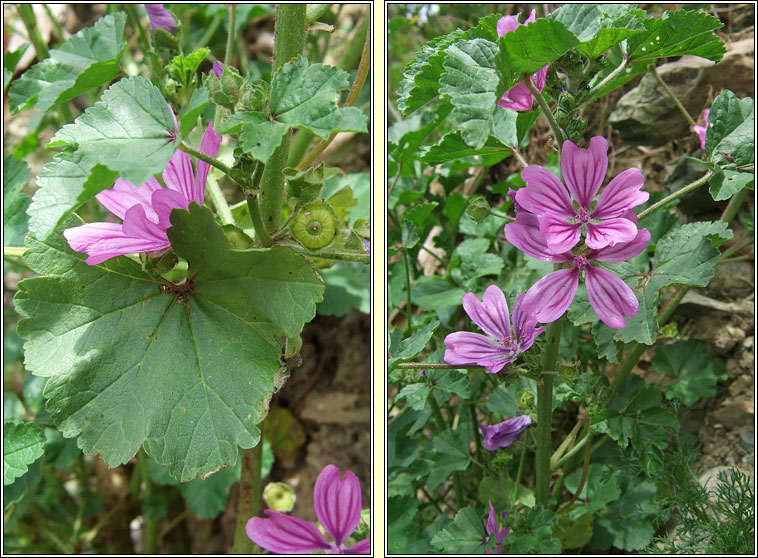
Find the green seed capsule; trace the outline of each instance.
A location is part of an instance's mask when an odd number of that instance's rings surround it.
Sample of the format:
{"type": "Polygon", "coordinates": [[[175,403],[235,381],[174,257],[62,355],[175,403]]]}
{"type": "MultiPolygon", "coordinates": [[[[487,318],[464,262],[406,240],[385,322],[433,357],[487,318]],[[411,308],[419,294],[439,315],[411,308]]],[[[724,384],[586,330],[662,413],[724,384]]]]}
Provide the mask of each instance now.
{"type": "Polygon", "coordinates": [[[336,233],[337,227],[336,216],[333,209],[328,204],[314,203],[304,207],[295,219],[291,227],[292,233],[296,240],[308,249],[319,249],[328,245],[333,239],[336,233]]]}

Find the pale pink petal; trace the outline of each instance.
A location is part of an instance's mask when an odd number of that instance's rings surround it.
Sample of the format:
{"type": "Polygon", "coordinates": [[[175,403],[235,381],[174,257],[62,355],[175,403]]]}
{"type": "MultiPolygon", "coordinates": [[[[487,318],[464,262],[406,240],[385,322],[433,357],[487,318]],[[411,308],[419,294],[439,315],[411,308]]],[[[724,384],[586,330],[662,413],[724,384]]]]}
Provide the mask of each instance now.
{"type": "Polygon", "coordinates": [[[474,293],[463,293],[463,308],[474,323],[490,336],[499,339],[511,338],[510,316],[506,300],[502,291],[496,285],[491,285],[484,293],[482,303],[474,293]]]}
{"type": "Polygon", "coordinates": [[[527,183],[527,187],[515,191],[515,197],[520,205],[528,211],[537,214],[549,213],[569,217],[574,217],[575,213],[569,194],[558,178],[551,172],[537,165],[530,165],[521,172],[521,178],[527,183]]]}
{"type": "Polygon", "coordinates": [[[701,149],[705,150],[705,138],[707,129],[707,125],[696,125],[691,128],[699,137],[700,141],[701,149]]]}
{"type": "Polygon", "coordinates": [[[190,157],[187,153],[177,150],[172,156],[163,172],[163,178],[167,187],[180,193],[186,199],[188,203],[193,200],[195,188],[195,180],[190,157]]]}
{"type": "Polygon", "coordinates": [[[151,201],[154,210],[157,216],[159,227],[164,230],[171,226],[170,219],[171,211],[176,208],[188,209],[188,202],[179,192],[165,188],[158,191],[154,192],[151,201]]]}
{"type": "Polygon", "coordinates": [[[517,298],[516,302],[513,307],[512,317],[513,321],[513,332],[514,338],[520,340],[520,352],[524,352],[530,348],[537,336],[544,331],[544,327],[536,327],[537,321],[535,314],[538,310],[538,307],[523,307],[523,301],[526,294],[520,294],[517,298]]]}
{"type": "Polygon", "coordinates": [[[547,275],[535,283],[526,293],[523,302],[524,306],[535,309],[535,316],[540,323],[550,323],[560,318],[570,305],[576,293],[579,278],[577,268],[558,270],[547,275]]]}
{"type": "Polygon", "coordinates": [[[314,486],[314,506],[317,518],[326,531],[334,538],[335,544],[341,545],[345,538],[352,534],[360,523],[361,509],[361,490],[359,481],[353,472],[346,469],[344,478],[340,478],[340,469],[333,465],[329,465],[322,470],[314,486]]]}
{"type": "Polygon", "coordinates": [[[456,332],[447,335],[444,341],[447,348],[443,360],[452,365],[475,364],[485,367],[491,373],[498,372],[517,355],[514,351],[508,351],[491,339],[481,334],[469,332],[456,332]]]}
{"type": "Polygon", "coordinates": [[[116,180],[113,187],[107,190],[103,190],[95,196],[102,205],[119,218],[123,220],[127,210],[135,205],[139,205],[143,206],[149,219],[157,221],[157,218],[151,208],[151,196],[154,191],[163,189],[157,180],[153,177],[141,186],[135,186],[127,181],[120,178],[116,180]]]}
{"type": "Polygon", "coordinates": [[[587,258],[609,263],[614,263],[626,261],[638,255],[646,249],[651,237],[650,232],[646,229],[640,229],[635,237],[631,242],[618,244],[606,247],[599,250],[592,250],[587,254],[587,258]]]}
{"type": "Polygon", "coordinates": [[[531,110],[533,106],[533,96],[526,85],[523,83],[519,83],[504,94],[497,104],[500,107],[517,111],[522,112],[531,110]]]}
{"type": "Polygon", "coordinates": [[[571,254],[554,254],[549,250],[547,245],[539,230],[539,222],[537,217],[526,212],[517,213],[516,222],[505,225],[505,239],[517,248],[528,255],[544,261],[557,263],[571,261],[571,254]]]}
{"type": "Polygon", "coordinates": [[[644,184],[645,179],[639,169],[631,168],[624,171],[612,179],[599,196],[596,207],[591,215],[592,219],[606,219],[620,216],[626,211],[643,203],[649,199],[649,193],[640,190],[644,184]]]}
{"type": "Polygon", "coordinates": [[[166,232],[157,224],[147,219],[144,208],[140,205],[135,205],[126,212],[122,226],[124,234],[131,237],[140,238],[156,242],[168,242],[166,232]]]}
{"type": "Polygon", "coordinates": [[[594,266],[585,267],[587,293],[590,304],[600,320],[613,329],[622,329],[626,324],[624,317],[631,318],[636,314],[638,307],[638,301],[630,287],[620,278],[610,271],[594,266]]]}
{"type": "MultiPolygon", "coordinates": [[[[212,127],[212,123],[209,123],[201,142],[200,151],[204,154],[210,157],[215,157],[219,150],[222,139],[221,134],[217,134],[212,127]]],[[[199,205],[203,205],[205,188],[208,173],[210,168],[210,164],[198,159],[197,166],[197,178],[193,195],[192,200],[196,201],[199,205]]]]}
{"type": "Polygon", "coordinates": [[[607,246],[613,246],[620,243],[628,243],[635,239],[637,232],[636,224],[624,218],[618,217],[604,220],[596,224],[589,223],[587,229],[587,235],[585,241],[586,245],[592,249],[601,249],[607,246]]]}
{"type": "Polygon", "coordinates": [[[571,223],[561,217],[546,213],[538,216],[540,234],[545,239],[548,251],[555,254],[561,254],[570,251],[579,241],[581,237],[580,231],[581,227],[579,223],[571,223]]]}
{"type": "Polygon", "coordinates": [[[350,549],[345,550],[343,553],[348,554],[370,554],[371,546],[370,542],[370,538],[358,542],[357,544],[350,549]]]}
{"type": "Polygon", "coordinates": [[[602,185],[607,170],[608,162],[607,152],[608,148],[608,141],[602,135],[591,138],[589,148],[585,150],[579,149],[571,140],[563,143],[561,155],[561,170],[564,181],[574,199],[584,208],[588,208],[602,185]]]}
{"type": "Polygon", "coordinates": [[[537,90],[542,93],[546,83],[546,77],[549,66],[548,64],[531,76],[532,78],[537,90]]]}
{"type": "Polygon", "coordinates": [[[536,21],[536,10],[532,9],[529,16],[528,17],[525,21],[524,24],[528,24],[536,21]]]}
{"type": "Polygon", "coordinates": [[[273,510],[268,509],[263,512],[268,518],[253,517],[246,523],[246,532],[249,538],[257,545],[271,552],[281,554],[295,554],[310,553],[322,549],[330,549],[331,545],[327,542],[319,530],[312,524],[301,519],[291,517],[273,510]]]}
{"type": "Polygon", "coordinates": [[[86,263],[90,265],[95,265],[117,256],[135,253],[148,252],[168,248],[170,244],[167,239],[160,241],[126,235],[121,224],[109,223],[91,223],[68,229],[63,231],[64,236],[73,250],[89,254],[86,263]]]}

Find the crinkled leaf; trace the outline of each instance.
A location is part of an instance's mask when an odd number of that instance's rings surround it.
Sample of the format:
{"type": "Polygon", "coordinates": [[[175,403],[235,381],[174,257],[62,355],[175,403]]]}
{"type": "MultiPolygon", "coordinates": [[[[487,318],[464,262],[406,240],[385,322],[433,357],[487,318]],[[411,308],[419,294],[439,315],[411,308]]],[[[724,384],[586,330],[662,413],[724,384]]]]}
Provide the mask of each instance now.
{"type": "Polygon", "coordinates": [[[40,480],[42,476],[42,464],[43,460],[37,460],[28,467],[28,472],[22,476],[16,478],[15,482],[3,488],[3,504],[5,512],[14,504],[19,502],[26,497],[27,493],[32,493],[40,488],[40,480]]]}
{"type": "Polygon", "coordinates": [[[750,188],[754,188],[754,173],[740,172],[724,169],[716,172],[709,182],[709,190],[714,200],[721,201],[729,199],[735,194],[739,192],[746,187],[750,188]]]}
{"type": "Polygon", "coordinates": [[[437,320],[428,323],[422,328],[409,337],[401,341],[395,346],[390,346],[389,350],[391,358],[388,361],[388,371],[390,372],[395,368],[398,363],[407,361],[419,354],[426,346],[434,332],[441,324],[437,320]]]}
{"type": "Polygon", "coordinates": [[[281,142],[289,129],[288,125],[274,120],[270,120],[267,115],[261,112],[245,111],[235,113],[226,124],[219,129],[223,133],[231,133],[240,132],[241,145],[244,151],[251,154],[256,160],[266,163],[281,142]]]}
{"type": "Polygon", "coordinates": [[[467,422],[459,425],[457,430],[445,430],[433,438],[433,451],[424,457],[432,462],[433,466],[428,477],[428,486],[430,490],[434,490],[448,478],[453,472],[466,470],[471,461],[469,445],[472,435],[470,423],[467,422]]]}
{"type": "Polygon", "coordinates": [[[710,160],[716,153],[726,153],[738,164],[746,164],[753,162],[754,152],[754,103],[752,98],[748,97],[740,99],[731,91],[725,89],[714,101],[710,109],[708,121],[709,125],[706,136],[705,151],[706,155],[710,160]]]}
{"type": "Polygon", "coordinates": [[[93,27],[81,30],[65,42],[57,49],[50,49],[50,57],[38,63],[13,82],[9,91],[9,105],[13,113],[36,104],[41,110],[48,110],[89,90],[109,82],[121,73],[120,59],[126,44],[123,34],[126,17],[125,12],[116,12],[97,21],[93,27]]]}
{"type": "Polygon", "coordinates": [[[532,553],[541,554],[560,554],[561,550],[560,541],[552,536],[553,527],[558,524],[558,518],[554,512],[538,506],[528,510],[526,521],[526,528],[522,530],[513,529],[503,542],[508,545],[509,553],[523,555],[532,553]]]}
{"type": "Polygon", "coordinates": [[[23,476],[28,471],[28,466],[42,456],[46,439],[41,428],[33,423],[24,422],[17,424],[6,422],[4,426],[4,443],[3,447],[4,465],[4,485],[12,484],[16,478],[23,476]]]}
{"type": "Polygon", "coordinates": [[[513,152],[494,136],[490,135],[482,146],[478,149],[469,146],[463,139],[462,130],[455,130],[443,136],[437,144],[423,148],[420,155],[419,159],[429,165],[435,165],[468,157],[478,156],[482,158],[472,162],[472,166],[491,166],[508,156],[513,152]]]}
{"type": "Polygon", "coordinates": [[[631,5],[621,4],[566,4],[551,14],[550,18],[561,22],[581,41],[577,48],[592,59],[597,58],[611,47],[633,35],[646,31],[641,19],[645,16],[645,12],[631,5]]]}
{"type": "Polygon", "coordinates": [[[643,21],[648,32],[633,35],[627,41],[627,53],[630,61],[637,62],[653,60],[657,58],[687,55],[699,56],[717,62],[722,58],[725,52],[724,42],[713,31],[724,26],[719,20],[711,15],[692,10],[681,10],[672,12],[666,11],[662,18],[647,18],[643,21]]]}
{"type": "Polygon", "coordinates": [[[132,77],[120,81],[109,88],[98,102],[75,121],[59,130],[49,145],[67,148],[44,167],[36,179],[40,189],[36,192],[28,211],[30,218],[29,229],[39,239],[44,239],[56,228],[57,224],[77,207],[105,188],[112,186],[114,178],[119,176],[136,185],[141,185],[155,174],[163,170],[178,144],[170,135],[174,130],[174,119],[168,105],[156,87],[142,77],[132,77]]]}
{"type": "MultiPolygon", "coordinates": [[[[131,460],[140,445],[180,481],[206,475],[237,461],[237,446],[250,449],[261,440],[257,424],[264,418],[280,367],[281,347],[274,336],[295,337],[313,316],[324,287],[310,264],[287,248],[263,250],[232,250],[209,209],[192,204],[189,211],[173,210],[168,235],[175,253],[188,261],[192,287],[184,292],[173,292],[143,272],[139,264],[123,256],[93,267],[84,263],[85,255],[73,253],[59,232],[43,242],[29,234],[25,262],[39,277],[22,281],[14,303],[24,317],[18,324],[19,335],[25,338],[26,368],[39,376],[50,376],[43,395],[48,399],[47,408],[60,431],[67,437],[78,437],[78,446],[88,453],[99,453],[111,467],[131,460]]],[[[73,218],[61,228],[78,224],[73,218]]]]}
{"type": "Polygon", "coordinates": [[[23,246],[24,238],[28,230],[28,217],[26,210],[30,202],[29,198],[21,191],[29,179],[29,168],[25,161],[17,159],[12,155],[4,156],[3,171],[3,240],[4,246],[23,246]]]}
{"type": "Polygon", "coordinates": [[[451,276],[458,284],[463,285],[468,281],[490,275],[499,275],[504,266],[504,260],[499,255],[488,253],[490,246],[490,241],[484,238],[474,239],[469,238],[460,243],[453,252],[451,264],[451,276]]]}
{"type": "Polygon", "coordinates": [[[530,75],[556,60],[579,43],[579,39],[559,20],[548,18],[541,18],[527,25],[521,25],[512,31],[499,38],[497,42],[497,54],[495,58],[495,67],[505,89],[508,90],[523,80],[525,75],[530,75]]]}
{"type": "Polygon", "coordinates": [[[3,56],[3,90],[5,91],[9,81],[13,75],[19,62],[29,45],[28,43],[20,46],[17,50],[9,52],[5,52],[3,56]]]}
{"type": "Polygon", "coordinates": [[[657,491],[654,483],[650,481],[628,483],[628,488],[619,500],[610,505],[606,512],[597,516],[594,526],[593,537],[589,544],[591,548],[603,550],[612,546],[629,551],[640,549],[649,544],[655,532],[649,517],[658,511],[653,501],[657,491]]]}
{"type": "Polygon", "coordinates": [[[661,288],[675,284],[701,286],[706,286],[712,277],[720,252],[714,247],[732,237],[732,232],[724,221],[710,222],[703,221],[687,224],[673,229],[657,242],[655,254],[651,262],[653,268],[647,278],[639,278],[632,267],[625,264],[616,264],[607,266],[611,269],[625,269],[621,274],[622,278],[633,281],[632,286],[639,301],[639,307],[635,316],[627,321],[626,326],[616,334],[615,340],[625,342],[635,341],[651,345],[655,341],[658,329],[656,301],[661,288]]]}
{"type": "Polygon", "coordinates": [[[486,537],[481,518],[472,508],[466,507],[457,512],[452,523],[435,534],[430,543],[445,553],[454,554],[482,554],[486,547],[484,541],[486,537]]]}
{"type": "Polygon", "coordinates": [[[493,114],[497,106],[498,77],[495,72],[495,57],[498,47],[492,42],[478,38],[473,40],[459,41],[449,47],[443,64],[444,72],[440,77],[440,96],[449,100],[453,107],[452,118],[462,131],[463,140],[472,147],[479,148],[483,146],[491,132],[493,124],[493,114]]]}
{"type": "Polygon", "coordinates": [[[197,120],[209,103],[209,95],[208,91],[204,86],[194,90],[190,103],[182,112],[178,119],[179,129],[179,133],[181,137],[185,137],[190,133],[197,123],[197,120]]]}
{"type": "Polygon", "coordinates": [[[388,129],[389,146],[388,150],[393,159],[398,162],[405,162],[415,157],[417,152],[425,138],[443,122],[452,109],[451,104],[444,104],[436,111],[426,111],[413,115],[406,119],[398,121],[388,129]]]}
{"type": "Polygon", "coordinates": [[[404,495],[388,497],[387,504],[388,554],[421,554],[425,552],[426,548],[423,540],[419,540],[419,530],[415,523],[415,519],[418,513],[418,502],[413,496],[404,495]]]}
{"type": "Polygon", "coordinates": [[[449,306],[456,306],[462,304],[462,298],[464,291],[442,278],[437,276],[422,276],[411,284],[411,302],[423,310],[435,310],[449,306]]]}
{"type": "Polygon", "coordinates": [[[189,80],[196,71],[199,66],[205,58],[211,51],[207,48],[199,48],[186,55],[177,55],[167,64],[165,68],[168,75],[181,84],[189,83],[189,80]]]}
{"type": "Polygon", "coordinates": [[[716,385],[719,380],[725,379],[723,361],[712,356],[707,352],[703,343],[695,339],[677,341],[671,344],[659,346],[650,364],[654,370],[675,376],[676,380],[667,386],[665,392],[668,399],[677,398],[686,405],[690,406],[703,397],[710,397],[716,394],[716,385]]]}

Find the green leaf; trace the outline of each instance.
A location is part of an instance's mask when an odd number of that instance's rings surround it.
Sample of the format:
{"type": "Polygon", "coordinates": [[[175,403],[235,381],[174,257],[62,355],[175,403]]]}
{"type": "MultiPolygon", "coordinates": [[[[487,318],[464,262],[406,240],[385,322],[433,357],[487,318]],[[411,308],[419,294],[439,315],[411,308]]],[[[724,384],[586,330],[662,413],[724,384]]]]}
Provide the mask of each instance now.
{"type": "Polygon", "coordinates": [[[556,60],[579,43],[579,39],[558,19],[542,18],[527,25],[521,25],[498,39],[495,67],[505,89],[508,90],[523,80],[525,75],[530,75],[556,60]]]}
{"type": "Polygon", "coordinates": [[[492,129],[493,123],[493,114],[496,108],[498,83],[498,78],[495,72],[495,55],[498,47],[493,43],[484,39],[475,39],[467,41],[460,41],[449,47],[443,64],[444,72],[440,78],[440,94],[442,98],[448,98],[453,107],[452,118],[461,129],[464,142],[468,145],[478,149],[484,145],[492,129]]]}
{"type": "Polygon", "coordinates": [[[643,21],[648,32],[631,36],[627,41],[627,54],[630,61],[635,62],[649,61],[657,58],[688,55],[694,55],[717,62],[722,58],[725,52],[724,42],[713,31],[724,26],[719,20],[711,15],[691,10],[679,10],[672,12],[666,11],[662,18],[648,18],[643,21]]]}
{"type": "MultiPolygon", "coordinates": [[[[588,499],[587,508],[589,514],[593,514],[605,508],[611,503],[619,499],[622,492],[619,486],[621,471],[606,465],[591,463],[589,467],[585,484],[579,496],[582,499],[588,499]]],[[[582,474],[582,469],[578,468],[566,477],[565,486],[571,493],[575,494],[580,482],[582,474]]]]}
{"type": "Polygon", "coordinates": [[[716,385],[718,381],[726,379],[724,372],[724,362],[712,356],[707,352],[703,343],[695,339],[677,341],[674,343],[657,347],[656,353],[651,362],[652,369],[672,375],[678,379],[667,386],[665,392],[668,399],[677,398],[687,406],[691,406],[702,397],[710,397],[716,395],[716,385]]]}
{"type": "Polygon", "coordinates": [[[414,115],[404,120],[398,121],[388,129],[388,138],[390,142],[389,152],[396,162],[405,162],[415,157],[417,151],[426,137],[444,121],[452,109],[452,105],[446,104],[440,107],[438,111],[425,111],[414,115]]]}
{"type": "Polygon", "coordinates": [[[469,445],[472,438],[471,424],[467,422],[459,425],[457,430],[446,430],[432,438],[434,451],[424,457],[433,463],[433,467],[428,477],[427,483],[430,490],[434,490],[448,478],[454,471],[465,471],[471,461],[469,445]]]}
{"type": "Polygon", "coordinates": [[[432,390],[432,388],[429,384],[425,383],[417,383],[408,385],[402,388],[398,393],[395,399],[396,402],[406,399],[409,407],[417,411],[421,411],[425,408],[428,397],[432,390]]]}
{"type": "Polygon", "coordinates": [[[355,309],[365,314],[370,314],[370,267],[356,262],[338,262],[330,268],[319,271],[326,284],[323,302],[318,305],[317,310],[319,314],[343,316],[355,309]]]}
{"type": "Polygon", "coordinates": [[[621,4],[565,4],[549,16],[563,24],[581,41],[577,48],[591,59],[597,58],[610,48],[631,36],[646,31],[641,19],[645,16],[645,12],[631,5],[621,4]]]}
{"type": "MultiPolygon", "coordinates": [[[[279,380],[281,346],[275,336],[295,337],[312,317],[325,287],[309,263],[286,247],[263,250],[232,250],[209,209],[192,204],[189,211],[173,210],[168,235],[175,253],[189,262],[190,285],[186,289],[167,288],[143,272],[139,264],[123,256],[96,266],[85,265],[83,255],[73,253],[59,232],[44,242],[28,235],[25,262],[39,277],[21,281],[14,303],[24,317],[18,324],[18,334],[25,338],[26,368],[38,376],[50,376],[43,395],[48,399],[47,408],[60,431],[67,437],[78,437],[78,446],[88,453],[99,453],[111,467],[129,461],[141,445],[179,481],[209,474],[238,460],[237,446],[250,449],[261,440],[257,424],[265,417],[269,400],[279,380]]],[[[73,219],[61,228],[77,224],[73,219]]]]}
{"type": "Polygon", "coordinates": [[[205,58],[211,51],[207,48],[201,48],[193,51],[185,56],[181,55],[175,56],[165,67],[167,74],[179,83],[186,85],[197,70],[199,66],[205,58]]]}
{"type": "Polygon", "coordinates": [[[26,212],[30,202],[29,198],[21,191],[29,179],[29,168],[25,161],[17,159],[12,155],[4,156],[3,173],[3,240],[4,246],[22,246],[28,229],[28,216],[26,212]]]}
{"type": "Polygon", "coordinates": [[[486,547],[484,541],[486,537],[481,518],[472,508],[466,507],[457,512],[452,523],[435,534],[431,541],[432,545],[445,553],[454,554],[483,554],[486,547]]]}
{"type": "Polygon", "coordinates": [[[182,112],[178,119],[179,129],[179,136],[186,137],[196,125],[198,117],[202,114],[203,110],[208,106],[209,100],[209,94],[207,88],[201,87],[194,91],[190,103],[182,112]]]}
{"type": "Polygon", "coordinates": [[[649,544],[655,532],[650,520],[652,515],[658,511],[652,500],[657,491],[654,483],[650,481],[631,482],[620,499],[610,505],[606,513],[598,515],[595,522],[593,537],[589,544],[591,548],[606,549],[612,546],[628,551],[640,549],[649,544]]]}
{"type": "Polygon", "coordinates": [[[736,172],[732,170],[723,170],[719,169],[709,181],[709,191],[715,201],[721,201],[729,199],[734,195],[746,187],[754,188],[754,174],[745,172],[736,172]]]}
{"type": "Polygon", "coordinates": [[[395,346],[390,346],[389,350],[391,358],[388,361],[388,371],[390,372],[395,368],[398,363],[407,361],[413,358],[417,355],[425,348],[434,332],[440,325],[439,321],[434,320],[428,323],[422,328],[409,337],[401,341],[395,346]]]}
{"type": "Polygon", "coordinates": [[[422,276],[411,284],[411,299],[413,303],[423,310],[435,310],[449,306],[457,306],[462,305],[462,298],[464,291],[442,278],[435,276],[422,276]]]}
{"type": "Polygon", "coordinates": [[[754,103],[752,98],[739,99],[733,92],[725,89],[714,101],[711,107],[708,120],[709,124],[706,136],[705,153],[710,160],[716,153],[728,153],[735,162],[741,165],[753,162],[754,153],[754,103]]]}
{"type": "Polygon", "coordinates": [[[561,550],[560,541],[552,536],[553,527],[557,525],[558,519],[555,513],[539,506],[528,510],[525,528],[511,531],[504,541],[508,545],[509,553],[523,555],[532,553],[541,554],[560,554],[561,550]]]}
{"type": "Polygon", "coordinates": [[[508,387],[503,384],[499,384],[488,398],[485,405],[486,409],[503,417],[514,417],[519,411],[516,394],[519,390],[521,384],[512,384],[508,387]]]}
{"type": "Polygon", "coordinates": [[[451,278],[462,286],[466,281],[491,275],[499,276],[504,266],[504,260],[499,255],[488,253],[490,246],[490,241],[484,238],[474,239],[469,238],[460,243],[453,252],[452,261],[458,261],[459,265],[451,269],[451,278]]]}
{"type": "Polygon", "coordinates": [[[29,46],[28,42],[27,44],[24,44],[15,51],[9,52],[5,52],[3,58],[3,90],[5,91],[10,79],[11,79],[21,58],[29,46]]]}
{"type": "Polygon", "coordinates": [[[118,176],[136,185],[141,185],[155,174],[163,170],[178,144],[170,135],[174,128],[174,121],[170,108],[155,86],[140,76],[118,81],[105,92],[101,100],[70,124],[59,130],[49,145],[68,148],[44,166],[37,179],[40,189],[36,192],[28,211],[30,218],[29,229],[39,239],[46,239],[57,225],[77,207],[104,189],[112,186],[114,178],[118,176]]]}
{"type": "Polygon", "coordinates": [[[574,521],[567,513],[561,517],[558,524],[553,531],[553,535],[558,539],[563,550],[582,549],[591,540],[593,533],[593,517],[590,513],[586,513],[574,521]]]}
{"type": "MultiPolygon", "coordinates": [[[[733,233],[723,221],[711,222],[703,221],[688,224],[672,229],[657,243],[655,255],[651,261],[653,268],[647,279],[642,279],[635,289],[639,302],[639,307],[635,316],[627,321],[625,328],[618,331],[615,337],[616,341],[629,342],[634,341],[651,345],[655,341],[658,329],[656,299],[661,288],[675,284],[701,286],[706,286],[712,277],[720,252],[714,247],[730,238],[733,233]]],[[[608,269],[624,269],[620,276],[625,279],[636,279],[636,271],[626,264],[616,264],[608,269]]]]}
{"type": "Polygon", "coordinates": [[[15,424],[6,421],[4,425],[4,444],[3,448],[4,460],[4,485],[12,484],[16,478],[23,476],[28,471],[28,466],[42,456],[46,439],[41,428],[35,424],[26,422],[15,424]]]}
{"type": "Polygon", "coordinates": [[[494,136],[490,135],[482,146],[478,149],[469,146],[463,139],[463,134],[461,130],[455,130],[443,136],[437,144],[422,148],[419,159],[429,165],[435,165],[468,157],[481,156],[480,160],[472,162],[472,166],[490,166],[511,155],[512,151],[494,136]]]}
{"type": "Polygon", "coordinates": [[[197,517],[203,519],[214,519],[226,509],[231,487],[241,479],[241,458],[235,466],[229,467],[216,472],[204,479],[199,478],[179,485],[179,490],[187,503],[197,517]]]}
{"type": "Polygon", "coordinates": [[[275,120],[270,120],[267,115],[261,112],[246,111],[235,113],[221,129],[221,133],[233,133],[240,130],[241,146],[245,152],[250,154],[256,159],[265,164],[279,145],[289,129],[288,125],[275,120]]]}
{"type": "Polygon", "coordinates": [[[426,548],[423,540],[419,540],[419,531],[414,521],[418,513],[418,501],[410,495],[388,497],[387,503],[388,549],[388,554],[421,554],[425,552],[426,548]]]}
{"type": "Polygon", "coordinates": [[[36,64],[12,83],[9,93],[9,103],[12,113],[36,105],[44,111],[68,101],[89,90],[109,82],[121,73],[120,59],[126,44],[123,36],[126,17],[125,12],[116,12],[97,21],[93,27],[81,30],[64,43],[57,49],[50,49],[50,57],[36,64]]]}

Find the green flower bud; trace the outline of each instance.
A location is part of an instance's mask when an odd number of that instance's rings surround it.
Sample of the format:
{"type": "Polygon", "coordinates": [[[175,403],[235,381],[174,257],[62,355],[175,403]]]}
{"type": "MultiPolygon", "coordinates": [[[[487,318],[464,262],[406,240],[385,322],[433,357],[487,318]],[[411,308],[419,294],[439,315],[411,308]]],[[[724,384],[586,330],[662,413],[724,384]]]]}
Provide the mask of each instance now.
{"type": "Polygon", "coordinates": [[[466,215],[473,220],[479,223],[485,219],[489,214],[490,210],[490,206],[484,195],[477,195],[471,197],[466,208],[466,215]]]}
{"type": "Polygon", "coordinates": [[[156,28],[153,35],[156,49],[162,48],[174,52],[178,52],[179,48],[179,45],[177,37],[165,30],[160,28],[156,28]]]}
{"type": "Polygon", "coordinates": [[[562,128],[566,128],[566,127],[570,121],[570,113],[560,106],[555,109],[553,113],[556,123],[562,128]]]}
{"type": "Polygon", "coordinates": [[[296,500],[296,496],[293,488],[285,482],[274,482],[267,484],[263,491],[263,496],[268,508],[284,513],[290,512],[293,508],[296,500]]]}
{"type": "Polygon", "coordinates": [[[527,390],[523,390],[518,393],[518,397],[517,402],[518,406],[521,411],[532,409],[534,406],[535,399],[534,395],[531,391],[527,390]]]}
{"type": "Polygon", "coordinates": [[[570,140],[575,140],[581,137],[585,130],[587,125],[587,121],[581,118],[571,119],[566,127],[566,131],[568,135],[570,140]]]}

